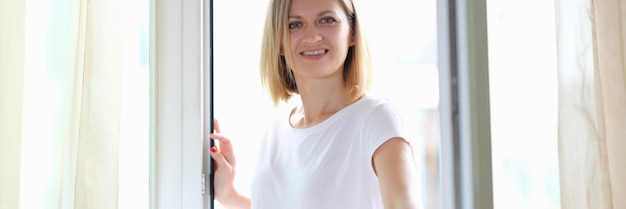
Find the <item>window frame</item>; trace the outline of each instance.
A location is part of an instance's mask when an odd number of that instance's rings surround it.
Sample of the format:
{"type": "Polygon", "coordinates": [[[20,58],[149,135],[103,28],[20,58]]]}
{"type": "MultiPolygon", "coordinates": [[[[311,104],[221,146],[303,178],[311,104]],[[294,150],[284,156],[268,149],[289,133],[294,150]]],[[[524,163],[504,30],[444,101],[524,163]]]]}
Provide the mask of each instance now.
{"type": "Polygon", "coordinates": [[[486,0],[438,0],[437,4],[438,14],[438,53],[440,80],[440,125],[441,135],[439,148],[440,182],[440,209],[492,209],[493,203],[490,116],[488,62],[486,0]]]}

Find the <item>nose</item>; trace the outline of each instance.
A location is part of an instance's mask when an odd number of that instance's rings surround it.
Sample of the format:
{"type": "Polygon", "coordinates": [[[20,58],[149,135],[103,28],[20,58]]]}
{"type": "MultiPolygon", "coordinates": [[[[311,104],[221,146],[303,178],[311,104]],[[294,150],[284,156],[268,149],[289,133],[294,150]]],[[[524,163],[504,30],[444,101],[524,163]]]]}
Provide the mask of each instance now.
{"type": "Polygon", "coordinates": [[[320,30],[315,26],[310,26],[306,28],[305,34],[303,38],[303,41],[306,43],[314,43],[323,40],[323,36],[320,30]]]}

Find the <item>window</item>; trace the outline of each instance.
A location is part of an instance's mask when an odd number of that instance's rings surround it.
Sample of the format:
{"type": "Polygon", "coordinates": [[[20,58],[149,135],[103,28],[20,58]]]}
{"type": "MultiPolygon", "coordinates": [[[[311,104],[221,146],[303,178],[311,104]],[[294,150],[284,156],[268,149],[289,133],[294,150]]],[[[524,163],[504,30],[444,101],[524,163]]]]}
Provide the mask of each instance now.
{"type": "Polygon", "coordinates": [[[489,59],[491,114],[494,208],[532,208],[551,209],[560,208],[557,130],[558,111],[556,41],[555,2],[542,0],[521,1],[499,0],[487,0],[489,35],[489,59]]]}
{"type": "MultiPolygon", "coordinates": [[[[536,1],[517,3],[505,0],[487,0],[487,22],[488,26],[491,141],[492,171],[481,171],[493,173],[493,201],[496,208],[510,208],[518,205],[520,208],[558,208],[558,166],[556,165],[556,74],[553,50],[544,48],[545,50],[529,49],[535,47],[553,46],[553,2],[536,1]],[[524,11],[537,11],[527,16],[524,11]]],[[[379,4],[373,1],[360,1],[361,16],[370,24],[366,25],[375,61],[376,80],[372,92],[389,98],[400,110],[416,145],[416,160],[422,171],[421,173],[425,208],[441,208],[446,200],[458,204],[460,198],[449,200],[441,181],[460,184],[459,179],[448,181],[442,174],[446,168],[455,167],[442,159],[440,114],[447,106],[441,106],[440,81],[452,81],[439,78],[441,53],[436,50],[454,46],[436,45],[441,37],[436,13],[449,8],[443,8],[438,4],[445,1],[394,0],[379,4]]],[[[258,72],[259,50],[267,1],[214,1],[214,101],[215,117],[221,121],[223,131],[231,137],[238,157],[238,175],[235,184],[239,191],[248,196],[258,144],[266,123],[275,112],[268,95],[261,86],[258,72]]],[[[178,190],[168,190],[163,188],[175,188],[182,181],[180,174],[167,173],[177,179],[161,189],[174,192],[163,195],[171,200],[158,199],[163,202],[170,202],[177,207],[182,199],[178,190]]],[[[474,34],[454,34],[469,43],[486,37],[474,34]]],[[[176,56],[161,60],[179,68],[180,51],[173,52],[176,56]]],[[[450,5],[456,12],[472,13],[472,5],[450,5]]],[[[188,14],[196,11],[190,5],[181,11],[186,11],[183,18],[173,20],[174,23],[184,22],[188,14]]],[[[183,36],[195,33],[193,24],[183,24],[183,36]]],[[[180,5],[171,3],[160,7],[180,11],[180,5]]],[[[165,80],[175,80],[180,85],[181,79],[174,73],[165,80]]],[[[483,156],[467,160],[464,163],[477,164],[483,156]]],[[[169,37],[182,44],[180,34],[169,37]]],[[[460,188],[457,186],[451,190],[458,195],[466,191],[453,191],[460,188]]],[[[180,28],[179,24],[166,23],[172,28],[180,28]]],[[[181,103],[179,94],[172,104],[181,103]]],[[[172,149],[179,149],[181,144],[174,143],[172,149]]],[[[185,44],[182,49],[197,50],[185,44]]],[[[489,194],[471,194],[476,198],[481,195],[492,196],[489,194]]],[[[178,112],[181,106],[173,105],[178,112]]],[[[195,143],[193,140],[180,143],[195,143]]],[[[176,134],[180,127],[174,128],[176,134]]]]}

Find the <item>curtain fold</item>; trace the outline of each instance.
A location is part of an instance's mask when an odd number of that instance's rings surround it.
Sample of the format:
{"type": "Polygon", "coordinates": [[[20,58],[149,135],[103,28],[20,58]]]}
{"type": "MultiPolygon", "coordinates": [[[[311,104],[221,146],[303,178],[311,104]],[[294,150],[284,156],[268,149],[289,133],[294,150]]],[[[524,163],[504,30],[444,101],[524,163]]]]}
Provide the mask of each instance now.
{"type": "Polygon", "coordinates": [[[626,148],[626,30],[626,0],[557,0],[557,28],[559,76],[559,152],[561,199],[561,207],[569,209],[585,208],[604,209],[617,209],[626,208],[626,182],[623,177],[626,176],[626,152],[620,151],[626,148]]]}
{"type": "Polygon", "coordinates": [[[598,120],[598,137],[603,155],[603,167],[607,177],[610,202],[613,208],[626,208],[626,176],[626,152],[622,151],[626,148],[626,0],[592,0],[594,48],[595,89],[598,120]]]}
{"type": "Polygon", "coordinates": [[[32,0],[22,1],[0,0],[0,208],[91,209],[118,209],[119,183],[119,148],[122,90],[123,49],[121,0],[92,1],[88,0],[32,0]]]}
{"type": "Polygon", "coordinates": [[[22,109],[24,66],[24,37],[25,5],[23,1],[0,0],[0,208],[19,208],[20,167],[21,145],[20,141],[22,129],[22,109]]]}
{"type": "Polygon", "coordinates": [[[86,1],[87,5],[81,7],[81,13],[85,13],[86,20],[84,25],[79,26],[79,31],[84,31],[84,53],[77,53],[77,64],[75,69],[78,74],[82,74],[82,83],[77,83],[75,88],[82,88],[82,94],[79,94],[80,107],[74,115],[80,115],[79,119],[76,167],[75,208],[117,208],[118,200],[119,143],[120,131],[122,61],[121,6],[121,0],[109,0],[105,1],[86,1]],[[85,60],[80,60],[81,56],[85,60]]]}

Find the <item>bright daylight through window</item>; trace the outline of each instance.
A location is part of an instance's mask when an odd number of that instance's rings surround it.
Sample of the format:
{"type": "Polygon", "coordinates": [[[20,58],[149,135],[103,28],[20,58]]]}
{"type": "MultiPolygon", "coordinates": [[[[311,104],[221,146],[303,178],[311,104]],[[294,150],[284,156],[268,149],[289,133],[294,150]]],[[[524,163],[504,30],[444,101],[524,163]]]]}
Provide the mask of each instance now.
{"type": "Polygon", "coordinates": [[[560,209],[558,151],[557,142],[557,85],[555,7],[555,1],[537,0],[520,1],[508,0],[487,0],[488,22],[490,93],[492,143],[492,156],[494,209],[521,209],[525,208],[548,209],[560,209]]]}

